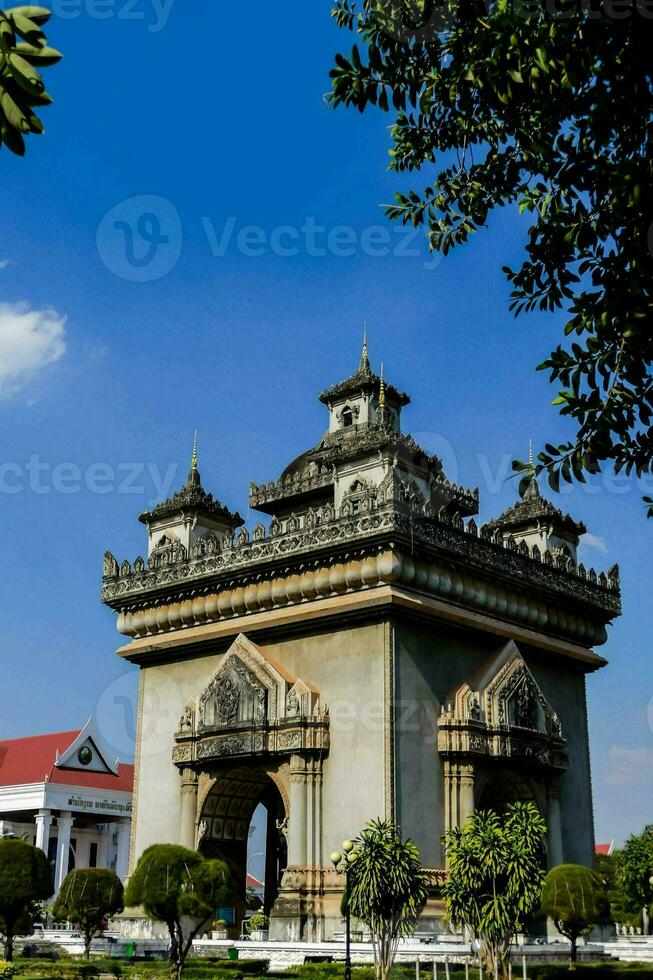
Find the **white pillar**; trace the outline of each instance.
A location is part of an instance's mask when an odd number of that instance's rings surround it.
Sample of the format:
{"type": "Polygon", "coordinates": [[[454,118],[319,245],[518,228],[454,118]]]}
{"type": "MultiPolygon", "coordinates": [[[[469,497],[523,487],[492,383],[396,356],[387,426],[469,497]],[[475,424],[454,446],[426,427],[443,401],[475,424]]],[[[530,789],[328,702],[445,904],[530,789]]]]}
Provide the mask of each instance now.
{"type": "Polygon", "coordinates": [[[130,841],[131,821],[127,818],[123,818],[117,822],[117,851],[116,874],[123,882],[126,878],[128,873],[129,859],[130,841]]]}
{"type": "Polygon", "coordinates": [[[88,868],[90,857],[90,837],[88,833],[77,831],[76,837],[77,841],[75,852],[75,864],[76,868],[88,868]]]}
{"type": "Polygon", "coordinates": [[[55,877],[55,891],[58,892],[68,872],[68,865],[69,861],[71,829],[73,822],[72,814],[68,811],[62,811],[57,819],[57,826],[58,832],[55,877]]]}
{"type": "Polygon", "coordinates": [[[300,756],[292,756],[290,762],[290,808],[288,832],[288,866],[305,868],[307,861],[307,783],[306,760],[300,756]]]}
{"type": "Polygon", "coordinates": [[[111,830],[106,828],[98,829],[97,868],[109,868],[109,847],[112,835],[111,830]]]}
{"type": "Polygon", "coordinates": [[[36,846],[42,850],[47,856],[49,847],[49,840],[52,821],[52,815],[50,810],[46,809],[40,809],[35,816],[36,832],[36,846]]]}

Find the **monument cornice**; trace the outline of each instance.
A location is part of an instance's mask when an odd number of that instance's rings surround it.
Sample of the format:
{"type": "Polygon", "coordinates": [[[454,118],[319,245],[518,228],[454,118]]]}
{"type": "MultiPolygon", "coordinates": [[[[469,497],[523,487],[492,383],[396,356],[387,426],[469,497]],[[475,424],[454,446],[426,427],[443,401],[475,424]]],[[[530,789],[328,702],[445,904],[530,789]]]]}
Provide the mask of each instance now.
{"type": "Polygon", "coordinates": [[[121,611],[117,623],[119,631],[135,640],[119,652],[136,663],[160,659],[168,647],[178,651],[185,647],[198,656],[202,642],[213,636],[211,626],[228,635],[236,629],[248,632],[285,630],[352,616],[386,615],[389,605],[397,605],[405,615],[421,618],[436,618],[503,636],[516,636],[534,645],[585,661],[588,669],[595,669],[606,662],[589,648],[606,640],[605,625],[594,616],[564,606],[556,596],[547,602],[507,586],[499,580],[480,579],[470,570],[455,569],[448,561],[426,561],[401,551],[393,542],[393,547],[377,548],[375,552],[327,564],[304,565],[302,572],[289,571],[243,585],[226,581],[221,588],[208,585],[182,600],[175,595],[150,596],[150,605],[121,611]]]}
{"type": "Polygon", "coordinates": [[[386,507],[357,517],[349,517],[270,536],[259,535],[250,541],[246,532],[241,532],[237,543],[212,554],[184,557],[153,567],[105,559],[103,602],[119,612],[118,631],[137,637],[181,629],[207,622],[296,604],[393,583],[486,613],[551,632],[588,646],[605,642],[605,625],[621,611],[618,578],[553,563],[553,558],[538,560],[504,544],[479,536],[474,523],[449,518],[427,519],[386,507]]]}

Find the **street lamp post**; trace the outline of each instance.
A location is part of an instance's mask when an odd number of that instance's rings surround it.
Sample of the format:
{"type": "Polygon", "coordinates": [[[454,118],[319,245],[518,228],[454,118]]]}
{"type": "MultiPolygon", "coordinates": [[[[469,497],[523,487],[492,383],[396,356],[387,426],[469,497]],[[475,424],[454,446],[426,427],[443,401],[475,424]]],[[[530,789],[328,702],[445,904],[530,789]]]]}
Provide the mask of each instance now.
{"type": "Polygon", "coordinates": [[[345,895],[346,899],[345,908],[345,980],[351,980],[351,929],[349,873],[352,865],[357,857],[353,842],[349,840],[342,843],[342,852],[336,850],[329,856],[337,873],[343,873],[345,877],[345,895]]]}

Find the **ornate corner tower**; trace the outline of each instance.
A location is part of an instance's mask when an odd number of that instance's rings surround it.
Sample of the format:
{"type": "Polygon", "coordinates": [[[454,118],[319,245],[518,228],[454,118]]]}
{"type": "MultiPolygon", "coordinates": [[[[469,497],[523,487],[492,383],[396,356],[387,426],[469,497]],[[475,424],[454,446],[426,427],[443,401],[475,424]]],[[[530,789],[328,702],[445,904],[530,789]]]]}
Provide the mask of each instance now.
{"type": "Polygon", "coordinates": [[[195,458],[185,488],[141,518],[149,529],[148,558],[120,564],[108,552],[104,560],[103,601],[118,613],[118,630],[130,639],[118,654],[141,666],[132,864],[151,843],[178,841],[228,860],[238,887],[236,920],[244,909],[247,835],[252,813],[260,802],[267,808],[266,905],[272,913],[272,934],[280,938],[327,938],[340,929],[339,884],[325,856],[372,817],[390,816],[419,844],[424,864],[433,869],[434,895],[424,919],[438,928],[437,885],[445,871],[440,837],[480,806],[500,807],[513,798],[534,800],[549,825],[549,861],[591,862],[594,847],[584,676],[606,663],[592,648],[606,641],[606,626],[620,611],[618,569],[599,575],[575,563],[580,524],[561,514],[532,483],[522,500],[484,528],[477,526],[478,493],[449,482],[439,461],[402,431],[402,412],[410,399],[372,370],[366,347],[353,375],[319,395],[328,412],[328,428],[316,445],[293,460],[276,481],[250,485],[250,505],[267,517],[252,530],[202,488],[195,458]]]}

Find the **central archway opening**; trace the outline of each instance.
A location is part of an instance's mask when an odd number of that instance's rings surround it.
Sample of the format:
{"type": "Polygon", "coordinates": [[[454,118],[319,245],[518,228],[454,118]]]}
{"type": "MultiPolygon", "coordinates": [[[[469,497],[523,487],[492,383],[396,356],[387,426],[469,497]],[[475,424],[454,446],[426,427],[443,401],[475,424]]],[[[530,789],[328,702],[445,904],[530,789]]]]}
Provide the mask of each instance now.
{"type": "Polygon", "coordinates": [[[204,802],[200,819],[201,837],[200,850],[207,857],[219,858],[228,864],[235,888],[232,906],[224,910],[230,932],[240,935],[243,921],[251,913],[260,909],[269,915],[278,894],[282,875],[287,863],[287,848],[285,834],[287,815],[285,806],[277,785],[265,771],[241,767],[219,773],[204,802]]]}
{"type": "Polygon", "coordinates": [[[503,813],[509,804],[515,802],[532,802],[538,809],[542,810],[541,803],[532,780],[525,774],[515,770],[502,768],[490,775],[483,787],[476,805],[477,810],[492,810],[498,813],[503,813]]]}

